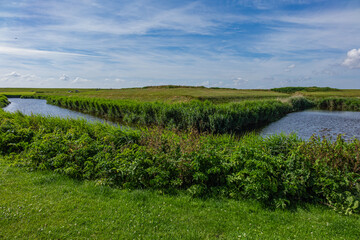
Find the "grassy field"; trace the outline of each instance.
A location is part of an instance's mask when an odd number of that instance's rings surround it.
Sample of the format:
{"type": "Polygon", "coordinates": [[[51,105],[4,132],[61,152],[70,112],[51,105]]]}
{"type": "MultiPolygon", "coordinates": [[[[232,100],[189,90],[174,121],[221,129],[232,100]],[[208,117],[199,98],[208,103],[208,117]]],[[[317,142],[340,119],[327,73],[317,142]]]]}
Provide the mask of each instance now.
{"type": "Polygon", "coordinates": [[[267,90],[247,90],[202,88],[194,87],[178,87],[174,88],[156,87],[150,87],[146,88],[111,89],[98,89],[100,90],[92,89],[28,89],[6,88],[0,89],[0,94],[9,95],[14,95],[18,93],[29,95],[35,94],[45,96],[71,96],[86,97],[108,99],[127,99],[143,101],[156,101],[179,102],[184,102],[197,99],[200,100],[210,100],[216,102],[222,102],[237,101],[245,99],[273,98],[284,97],[288,97],[288,94],[280,93],[267,90]]]}
{"type": "MultiPolygon", "coordinates": [[[[211,88],[178,86],[174,87],[168,86],[160,86],[158,87],[130,88],[124,89],[67,89],[45,88],[41,89],[29,88],[0,88],[0,95],[3,94],[7,96],[16,96],[23,95],[27,96],[31,95],[52,96],[73,96],[90,98],[113,99],[111,100],[126,99],[151,102],[154,101],[179,102],[187,102],[191,100],[208,100],[215,103],[219,103],[234,102],[244,100],[288,98],[293,94],[283,93],[264,89],[262,90],[240,89],[211,88]]],[[[330,91],[301,91],[294,93],[297,95],[303,95],[307,97],[319,98],[320,97],[360,97],[360,89],[340,89],[342,90],[330,91]]]]}
{"type": "Polygon", "coordinates": [[[268,210],[263,208],[255,202],[214,199],[202,200],[183,195],[172,196],[144,190],[128,191],[101,186],[97,186],[91,181],[82,182],[51,172],[28,172],[21,168],[11,167],[0,158],[0,239],[7,239],[359,239],[360,233],[360,219],[358,215],[344,216],[322,206],[305,205],[293,210],[268,210]]]}

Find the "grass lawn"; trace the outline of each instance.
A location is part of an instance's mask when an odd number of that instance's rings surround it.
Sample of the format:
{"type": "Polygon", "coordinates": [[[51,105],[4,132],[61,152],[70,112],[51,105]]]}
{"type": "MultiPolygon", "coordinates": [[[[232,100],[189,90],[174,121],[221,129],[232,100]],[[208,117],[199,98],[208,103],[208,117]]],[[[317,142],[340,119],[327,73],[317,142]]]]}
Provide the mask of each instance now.
{"type": "Polygon", "coordinates": [[[92,182],[84,182],[73,180],[55,173],[43,172],[28,172],[24,169],[9,166],[0,158],[0,239],[141,239],[360,239],[360,215],[344,216],[322,206],[307,205],[294,210],[278,210],[274,211],[263,208],[256,203],[248,201],[220,200],[213,199],[207,200],[193,199],[185,195],[172,196],[141,190],[131,192],[96,185],[92,182]]]}

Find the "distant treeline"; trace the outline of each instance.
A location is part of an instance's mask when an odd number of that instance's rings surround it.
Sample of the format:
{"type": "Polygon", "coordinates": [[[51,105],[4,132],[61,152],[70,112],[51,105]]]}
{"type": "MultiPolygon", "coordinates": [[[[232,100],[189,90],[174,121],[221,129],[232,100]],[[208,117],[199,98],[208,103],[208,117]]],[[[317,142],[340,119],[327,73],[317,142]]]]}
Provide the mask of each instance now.
{"type": "Polygon", "coordinates": [[[289,94],[294,93],[299,91],[312,92],[319,92],[336,91],[340,91],[339,89],[327,87],[318,87],[315,86],[311,87],[291,87],[273,88],[270,90],[283,93],[287,93],[289,94]]]}
{"type": "MultiPolygon", "coordinates": [[[[184,133],[176,133],[159,128],[123,131],[122,129],[103,124],[90,124],[83,120],[70,120],[37,116],[26,116],[20,113],[7,113],[0,109],[0,156],[17,166],[23,166],[31,170],[35,169],[50,170],[79,179],[94,180],[100,185],[109,185],[124,189],[152,189],[167,193],[175,193],[180,190],[197,197],[226,197],[238,199],[254,199],[268,206],[276,208],[284,208],[307,202],[321,203],[348,214],[358,211],[360,196],[360,162],[359,155],[360,143],[358,139],[348,143],[339,138],[335,142],[314,138],[307,142],[302,141],[293,136],[273,136],[266,138],[254,135],[246,136],[238,140],[228,135],[208,135],[200,134],[195,131],[184,133]]],[[[266,111],[276,111],[283,108],[278,103],[262,108],[266,111]]],[[[255,104],[252,109],[263,106],[255,104]]]]}
{"type": "Polygon", "coordinates": [[[6,106],[10,103],[6,96],[2,95],[0,95],[0,108],[2,108],[6,106]]]}
{"type": "Polygon", "coordinates": [[[244,101],[237,103],[219,104],[215,104],[208,101],[193,101],[186,103],[179,103],[171,104],[156,102],[142,102],[126,100],[107,100],[90,98],[68,97],[60,97],[50,96],[46,98],[48,103],[59,106],[79,111],[106,117],[112,119],[116,119],[128,124],[153,125],[164,127],[171,129],[184,130],[193,129],[200,132],[219,133],[237,133],[252,129],[277,120],[284,116],[290,112],[306,109],[315,106],[314,103],[302,97],[295,97],[286,102],[271,100],[244,101]]]}

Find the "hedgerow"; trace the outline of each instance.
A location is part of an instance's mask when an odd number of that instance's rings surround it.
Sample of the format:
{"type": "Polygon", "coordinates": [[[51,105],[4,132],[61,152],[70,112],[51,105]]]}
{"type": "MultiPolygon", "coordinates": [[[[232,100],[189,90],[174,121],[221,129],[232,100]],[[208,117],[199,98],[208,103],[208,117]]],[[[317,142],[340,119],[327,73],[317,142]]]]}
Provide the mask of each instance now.
{"type": "Polygon", "coordinates": [[[357,212],[360,198],[360,160],[359,155],[360,141],[355,139],[351,142],[346,142],[339,138],[334,143],[326,139],[313,138],[306,142],[294,136],[277,135],[266,138],[254,135],[245,136],[240,139],[230,135],[212,135],[200,134],[196,129],[184,132],[174,132],[159,128],[153,128],[138,130],[126,130],[103,124],[91,124],[83,120],[68,120],[36,116],[25,116],[19,113],[11,114],[0,110],[0,154],[17,166],[24,166],[30,169],[52,170],[79,179],[89,179],[101,184],[128,189],[152,189],[168,192],[185,191],[196,197],[222,197],[254,199],[270,207],[285,208],[304,202],[313,202],[322,203],[347,214],[357,212]]]}

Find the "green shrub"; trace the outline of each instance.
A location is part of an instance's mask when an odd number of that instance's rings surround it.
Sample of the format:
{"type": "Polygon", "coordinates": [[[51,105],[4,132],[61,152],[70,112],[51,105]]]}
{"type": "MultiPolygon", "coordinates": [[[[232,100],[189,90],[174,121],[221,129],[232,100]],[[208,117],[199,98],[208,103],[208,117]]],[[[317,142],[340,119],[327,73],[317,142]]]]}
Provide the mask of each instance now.
{"type": "Polygon", "coordinates": [[[317,202],[322,203],[347,214],[358,212],[360,171],[359,141],[346,142],[340,138],[333,142],[326,139],[313,138],[306,143],[293,135],[287,136],[281,135],[264,138],[254,135],[247,135],[238,140],[229,135],[213,135],[201,134],[196,130],[175,133],[162,128],[151,128],[139,130],[124,130],[108,125],[87,123],[83,120],[68,120],[35,116],[25,116],[19,113],[11,114],[0,110],[0,147],[1,155],[5,156],[16,165],[25,166],[31,169],[39,169],[52,170],[79,179],[90,179],[102,184],[131,189],[155,189],[167,192],[183,190],[196,197],[206,197],[217,196],[254,199],[268,206],[282,208],[293,206],[300,202],[317,202]]]}

